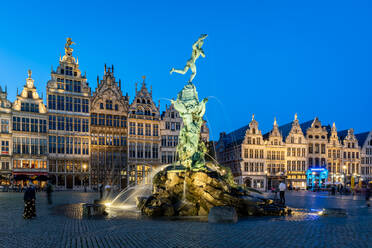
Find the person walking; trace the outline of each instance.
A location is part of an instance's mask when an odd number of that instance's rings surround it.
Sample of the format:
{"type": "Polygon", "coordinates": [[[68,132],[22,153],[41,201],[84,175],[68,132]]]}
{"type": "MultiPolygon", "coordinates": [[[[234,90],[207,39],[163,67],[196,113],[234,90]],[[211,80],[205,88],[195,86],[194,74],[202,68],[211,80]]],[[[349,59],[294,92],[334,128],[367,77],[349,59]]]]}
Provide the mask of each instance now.
{"type": "Polygon", "coordinates": [[[52,184],[48,181],[46,188],[47,198],[48,204],[51,205],[52,203],[52,193],[53,191],[52,184]]]}
{"type": "Polygon", "coordinates": [[[104,187],[102,183],[101,183],[98,185],[100,197],[100,200],[102,200],[103,196],[103,187],[104,187]]]}
{"type": "Polygon", "coordinates": [[[24,209],[24,213],[23,215],[24,219],[30,219],[34,217],[36,217],[36,210],[35,203],[36,197],[35,188],[34,188],[32,183],[29,183],[29,184],[25,191],[24,196],[24,202],[25,204],[24,209]]]}
{"type": "Polygon", "coordinates": [[[279,184],[280,198],[280,203],[284,205],[285,203],[285,194],[286,186],[284,182],[283,181],[279,184]]]}
{"type": "Polygon", "coordinates": [[[370,205],[369,201],[372,189],[372,183],[369,183],[366,188],[366,193],[365,198],[367,207],[370,207],[370,205]]]}

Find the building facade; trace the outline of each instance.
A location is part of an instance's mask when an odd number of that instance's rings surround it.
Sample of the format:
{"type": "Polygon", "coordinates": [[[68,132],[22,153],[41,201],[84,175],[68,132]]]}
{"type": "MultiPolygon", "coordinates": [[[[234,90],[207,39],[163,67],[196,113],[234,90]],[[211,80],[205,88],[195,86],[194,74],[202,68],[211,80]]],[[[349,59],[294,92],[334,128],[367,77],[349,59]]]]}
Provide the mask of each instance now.
{"type": "Polygon", "coordinates": [[[354,136],[354,131],[351,127],[351,129],[339,132],[340,138],[341,138],[343,143],[342,152],[342,161],[343,171],[345,175],[346,179],[345,178],[346,182],[348,182],[352,180],[356,181],[356,179],[360,178],[360,165],[361,161],[360,154],[360,149],[355,134],[354,136]]]}
{"type": "Polygon", "coordinates": [[[89,116],[91,91],[88,85],[86,76],[82,74],[79,68],[78,60],[72,56],[72,50],[67,42],[65,48],[65,55],[59,61],[59,65],[56,70],[51,72],[51,78],[47,84],[48,127],[49,127],[48,135],[49,149],[48,147],[49,172],[52,182],[60,188],[69,189],[83,188],[90,185],[90,114],[89,116]]]}
{"type": "Polygon", "coordinates": [[[7,98],[7,90],[3,91],[0,86],[0,118],[1,132],[0,141],[1,145],[0,160],[0,185],[8,185],[11,183],[12,167],[12,134],[11,128],[12,110],[12,106],[11,102],[7,98]]]}
{"type": "Polygon", "coordinates": [[[124,187],[128,183],[122,180],[121,175],[127,172],[127,128],[128,96],[123,96],[121,89],[121,81],[116,82],[114,75],[114,66],[107,69],[105,64],[104,75],[102,80],[97,79],[97,87],[92,97],[91,102],[90,116],[91,120],[90,132],[91,140],[91,183],[93,187],[98,187],[98,184],[107,184],[115,186],[118,188],[124,187]]]}
{"type": "Polygon", "coordinates": [[[307,155],[308,148],[307,141],[300,126],[299,122],[297,118],[297,113],[295,116],[291,129],[289,133],[285,139],[285,145],[287,150],[286,159],[287,166],[286,171],[288,184],[295,188],[306,189],[306,172],[308,168],[307,162],[307,158],[308,154],[307,155]]]}
{"type": "Polygon", "coordinates": [[[29,70],[25,85],[21,93],[17,95],[16,99],[12,107],[12,128],[13,150],[13,179],[15,184],[23,184],[26,180],[30,180],[42,187],[48,177],[47,154],[47,110],[42,100],[39,96],[34,85],[34,80],[31,78],[32,72],[29,70]]]}
{"type": "Polygon", "coordinates": [[[128,185],[143,183],[149,183],[144,181],[150,172],[161,164],[160,159],[160,148],[161,144],[160,129],[160,106],[156,106],[152,98],[152,89],[148,92],[145,81],[145,77],[143,77],[143,81],[141,89],[138,92],[136,83],[135,97],[129,107],[128,118],[128,165],[127,170],[123,174],[124,181],[126,181],[128,185]]]}
{"type": "Polygon", "coordinates": [[[338,136],[337,129],[335,123],[333,123],[329,138],[329,141],[327,146],[328,162],[327,160],[329,175],[329,180],[333,183],[338,183],[336,182],[342,183],[344,180],[343,168],[342,164],[342,158],[341,154],[342,150],[342,144],[338,136]]]}
{"type": "Polygon", "coordinates": [[[361,148],[360,157],[361,155],[361,173],[362,179],[366,182],[372,181],[372,131],[368,132],[366,132],[354,135],[356,136],[359,143],[359,147],[361,148]]]}
{"type": "Polygon", "coordinates": [[[249,127],[246,131],[244,139],[241,146],[241,152],[242,156],[240,166],[241,176],[238,180],[240,184],[243,184],[248,187],[252,187],[261,190],[266,190],[265,188],[267,184],[267,170],[265,170],[265,147],[263,137],[261,131],[258,127],[258,122],[254,118],[254,114],[251,119],[253,120],[249,123],[249,127]]]}

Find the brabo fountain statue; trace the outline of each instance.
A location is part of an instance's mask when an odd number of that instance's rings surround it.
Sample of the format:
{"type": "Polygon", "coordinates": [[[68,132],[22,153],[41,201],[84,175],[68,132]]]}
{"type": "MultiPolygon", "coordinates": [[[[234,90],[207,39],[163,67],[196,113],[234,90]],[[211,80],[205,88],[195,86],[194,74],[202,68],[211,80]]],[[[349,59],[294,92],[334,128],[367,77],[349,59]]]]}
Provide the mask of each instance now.
{"type": "Polygon", "coordinates": [[[193,45],[192,55],[183,70],[177,70],[173,68],[170,72],[174,72],[184,74],[191,68],[192,73],[189,81],[179,93],[176,100],[171,102],[179,113],[183,120],[183,126],[180,132],[179,143],[177,147],[177,151],[179,159],[175,164],[168,166],[156,174],[153,179],[152,192],[151,196],[137,196],[137,206],[143,214],[150,216],[207,216],[214,207],[226,207],[234,210],[239,216],[258,215],[282,215],[287,213],[287,208],[283,206],[277,205],[271,200],[265,198],[257,192],[237,186],[234,181],[230,170],[221,166],[216,163],[205,161],[206,147],[200,137],[200,131],[206,107],[207,98],[199,102],[198,95],[195,86],[192,82],[196,74],[196,69],[195,62],[199,56],[205,57],[204,51],[201,48],[207,35],[202,35],[193,45]]]}

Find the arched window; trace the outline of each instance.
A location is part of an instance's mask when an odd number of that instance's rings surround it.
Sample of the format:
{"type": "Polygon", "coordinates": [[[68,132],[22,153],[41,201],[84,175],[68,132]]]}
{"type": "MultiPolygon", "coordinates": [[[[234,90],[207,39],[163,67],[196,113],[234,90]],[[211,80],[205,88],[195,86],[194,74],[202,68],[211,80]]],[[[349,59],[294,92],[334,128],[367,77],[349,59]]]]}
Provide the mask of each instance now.
{"type": "Polygon", "coordinates": [[[142,99],[142,103],[145,104],[146,103],[145,99],[142,99]]]}
{"type": "Polygon", "coordinates": [[[140,99],[137,99],[137,103],[141,103],[140,99]]]}
{"type": "Polygon", "coordinates": [[[256,134],[256,129],[254,127],[252,130],[253,135],[254,134],[256,134]]]}
{"type": "Polygon", "coordinates": [[[312,139],[314,137],[311,135],[309,135],[309,139],[312,139]]]}
{"type": "Polygon", "coordinates": [[[150,104],[151,103],[149,99],[147,100],[147,104],[150,104]]]}

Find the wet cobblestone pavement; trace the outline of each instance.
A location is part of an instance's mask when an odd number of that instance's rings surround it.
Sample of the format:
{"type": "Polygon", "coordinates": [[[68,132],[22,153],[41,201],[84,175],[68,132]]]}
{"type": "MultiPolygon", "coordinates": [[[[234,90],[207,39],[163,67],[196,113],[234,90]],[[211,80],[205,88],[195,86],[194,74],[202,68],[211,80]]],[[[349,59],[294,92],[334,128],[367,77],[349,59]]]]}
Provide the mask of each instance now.
{"type": "Polygon", "coordinates": [[[44,193],[37,193],[37,218],[30,220],[22,219],[23,205],[23,195],[19,193],[0,193],[0,248],[10,248],[15,247],[19,248],[68,247],[209,247],[325,247],[372,247],[372,208],[367,208],[362,198],[349,196],[335,197],[320,193],[295,192],[287,194],[287,205],[298,209],[293,216],[274,218],[241,218],[237,224],[210,224],[202,220],[193,219],[185,220],[171,220],[161,219],[153,220],[136,216],[92,219],[81,219],[80,207],[79,203],[93,201],[98,195],[91,193],[65,192],[55,192],[54,197],[54,203],[51,207],[47,205],[44,193]],[[322,208],[345,208],[348,213],[348,217],[325,217],[312,214],[311,209],[320,209],[322,208]]]}

